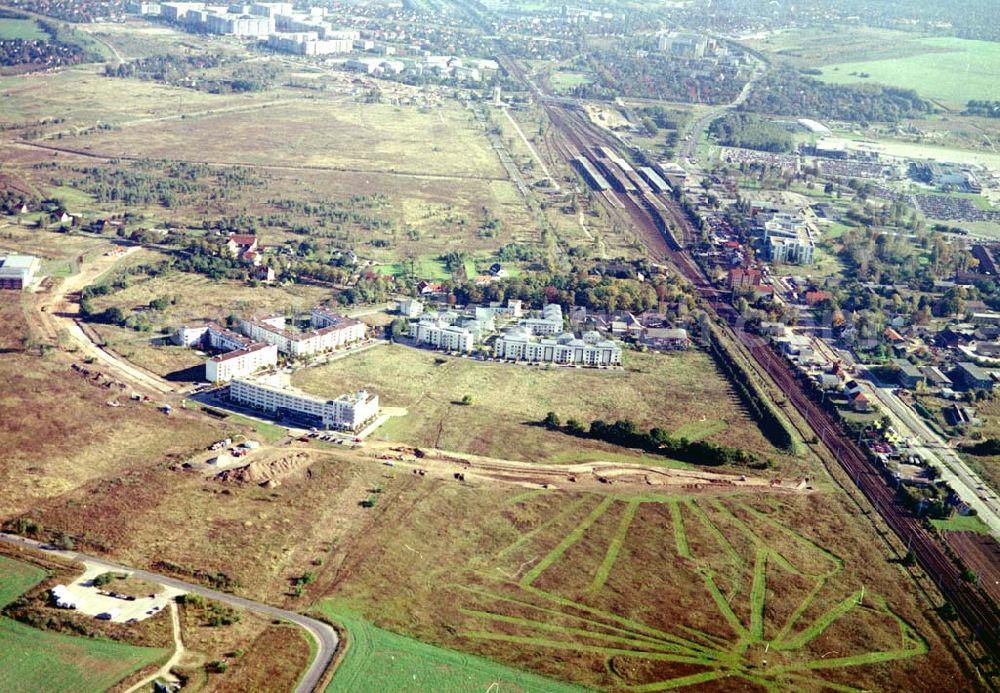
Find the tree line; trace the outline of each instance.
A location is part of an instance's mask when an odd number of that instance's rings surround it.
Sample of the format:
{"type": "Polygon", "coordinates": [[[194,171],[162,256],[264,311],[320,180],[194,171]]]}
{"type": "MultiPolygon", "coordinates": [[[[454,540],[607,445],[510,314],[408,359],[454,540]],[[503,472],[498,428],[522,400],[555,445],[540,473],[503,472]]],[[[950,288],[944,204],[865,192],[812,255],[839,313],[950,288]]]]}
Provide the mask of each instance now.
{"type": "Polygon", "coordinates": [[[694,441],[673,436],[663,429],[654,427],[646,431],[639,430],[635,423],[629,419],[622,419],[612,422],[596,419],[586,428],[577,419],[569,418],[564,426],[556,412],[549,412],[540,424],[551,430],[602,441],[623,447],[638,449],[696,465],[705,466],[743,465],[755,468],[767,468],[771,464],[767,461],[761,461],[756,454],[742,449],[725,446],[706,441],[694,441]]]}

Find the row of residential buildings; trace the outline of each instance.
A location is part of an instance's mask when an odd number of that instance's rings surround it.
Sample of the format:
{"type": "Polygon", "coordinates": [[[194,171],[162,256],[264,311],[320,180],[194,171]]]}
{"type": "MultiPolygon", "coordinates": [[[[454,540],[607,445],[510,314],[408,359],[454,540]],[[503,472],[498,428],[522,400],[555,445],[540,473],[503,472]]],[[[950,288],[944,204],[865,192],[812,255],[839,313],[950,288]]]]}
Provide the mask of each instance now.
{"type": "Polygon", "coordinates": [[[214,323],[179,327],[174,338],[177,344],[224,352],[206,360],[206,379],[211,382],[225,382],[276,366],[279,353],[294,358],[333,350],[364,340],[367,328],[362,322],[335,314],[318,306],[312,310],[310,318],[311,329],[303,331],[289,330],[285,316],[239,319],[239,333],[214,323]]]}
{"type": "Polygon", "coordinates": [[[228,396],[233,402],[277,416],[284,416],[327,429],[358,431],[376,419],[379,409],[379,399],[377,395],[364,390],[330,399],[313,396],[272,379],[237,378],[230,383],[228,396]]]}
{"type": "MultiPolygon", "coordinates": [[[[498,359],[565,365],[598,366],[616,366],[621,364],[621,346],[594,331],[587,332],[580,338],[565,331],[562,309],[558,304],[548,304],[538,313],[525,315],[521,301],[511,300],[505,305],[493,302],[488,306],[475,308],[463,315],[453,311],[424,313],[410,325],[409,335],[416,344],[451,352],[470,353],[486,335],[496,332],[498,323],[516,323],[507,327],[493,342],[493,355],[498,359]]],[[[413,313],[412,301],[400,305],[400,310],[413,313]]]]}
{"type": "Polygon", "coordinates": [[[477,82],[494,77],[499,72],[499,63],[490,59],[465,59],[450,55],[432,55],[420,50],[416,58],[388,59],[397,53],[395,46],[372,41],[356,29],[335,28],[329,23],[326,8],[312,7],[303,11],[296,11],[292,3],[272,2],[245,4],[215,5],[199,2],[135,2],[130,6],[133,13],[145,16],[157,16],[193,31],[265,40],[268,47],[277,51],[307,56],[346,54],[358,51],[374,53],[382,57],[350,59],[344,63],[346,69],[369,74],[410,74],[418,76],[426,74],[468,82],[477,82]]]}
{"type": "Polygon", "coordinates": [[[605,338],[596,331],[585,332],[580,339],[571,333],[564,333],[555,337],[540,337],[524,327],[515,327],[503,333],[494,341],[494,353],[497,358],[513,361],[521,361],[533,363],[552,363],[560,365],[575,365],[592,367],[611,366],[620,366],[622,357],[621,345],[605,338]]]}

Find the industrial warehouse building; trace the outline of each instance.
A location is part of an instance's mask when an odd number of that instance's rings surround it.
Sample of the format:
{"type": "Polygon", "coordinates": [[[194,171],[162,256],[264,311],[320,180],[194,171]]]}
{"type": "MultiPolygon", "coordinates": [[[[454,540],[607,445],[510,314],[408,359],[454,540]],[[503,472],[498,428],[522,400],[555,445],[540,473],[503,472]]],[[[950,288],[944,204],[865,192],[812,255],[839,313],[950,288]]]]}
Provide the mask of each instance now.
{"type": "Polygon", "coordinates": [[[358,431],[377,417],[379,408],[379,397],[364,390],[330,400],[313,396],[291,387],[267,382],[237,378],[229,385],[229,398],[237,403],[272,414],[283,415],[329,429],[358,431]]]}
{"type": "Polygon", "coordinates": [[[28,286],[41,268],[41,263],[37,257],[26,255],[10,255],[4,258],[0,258],[0,289],[22,290],[28,286]]]}

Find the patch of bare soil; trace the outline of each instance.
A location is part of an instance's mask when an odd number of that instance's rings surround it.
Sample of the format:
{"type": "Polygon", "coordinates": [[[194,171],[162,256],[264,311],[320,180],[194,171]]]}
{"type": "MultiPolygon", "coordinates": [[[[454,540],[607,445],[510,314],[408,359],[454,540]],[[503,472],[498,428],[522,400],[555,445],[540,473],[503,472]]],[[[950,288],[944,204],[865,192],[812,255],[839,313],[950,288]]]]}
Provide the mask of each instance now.
{"type": "Polygon", "coordinates": [[[244,466],[221,472],[215,476],[216,480],[224,483],[247,484],[254,484],[264,487],[272,488],[280,485],[281,479],[292,476],[309,478],[311,474],[309,467],[313,461],[312,456],[306,452],[297,452],[275,459],[256,460],[244,466]]]}

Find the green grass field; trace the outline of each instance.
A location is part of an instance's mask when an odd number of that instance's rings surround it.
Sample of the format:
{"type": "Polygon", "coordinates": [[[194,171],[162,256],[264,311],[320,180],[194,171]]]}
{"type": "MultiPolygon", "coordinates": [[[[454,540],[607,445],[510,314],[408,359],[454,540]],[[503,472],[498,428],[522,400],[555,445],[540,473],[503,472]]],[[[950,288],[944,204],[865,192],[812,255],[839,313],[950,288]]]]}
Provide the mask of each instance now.
{"type": "MultiPolygon", "coordinates": [[[[376,437],[417,445],[508,459],[536,461],[607,459],[606,453],[638,455],[631,451],[549,430],[537,425],[551,410],[565,420],[575,417],[586,425],[596,418],[612,420],[629,415],[642,429],[657,426],[693,437],[707,437],[716,442],[748,448],[778,459],[779,453],[768,444],[753,421],[746,415],[727,381],[719,374],[708,356],[696,351],[668,355],[625,353],[626,368],[618,371],[532,367],[447,357],[429,350],[391,345],[317,367],[298,371],[291,382],[298,387],[321,396],[334,396],[363,387],[379,394],[383,407],[407,407],[408,415],[393,419],[376,432],[376,437]],[[467,393],[473,398],[471,407],[458,404],[467,393]]],[[[659,459],[661,464],[674,464],[665,458],[650,456],[645,461],[659,459]]]]}
{"type": "Polygon", "coordinates": [[[562,693],[582,689],[511,668],[484,658],[434,646],[378,628],[364,620],[348,608],[333,601],[320,603],[320,611],[348,630],[348,647],[345,655],[326,691],[332,693],[338,691],[372,692],[433,690],[442,692],[475,691],[491,691],[498,693],[521,691],[562,693]]]}
{"type": "Polygon", "coordinates": [[[34,20],[27,19],[4,18],[0,20],[0,40],[14,40],[18,39],[27,40],[43,40],[47,39],[47,35],[40,29],[34,20]]]}
{"type": "Polygon", "coordinates": [[[970,516],[956,515],[951,518],[946,520],[931,520],[932,525],[940,531],[967,531],[987,535],[991,533],[989,528],[984,521],[977,516],[970,516]]]}
{"type": "Polygon", "coordinates": [[[588,74],[576,72],[568,72],[558,71],[553,73],[549,79],[549,82],[552,88],[557,91],[568,91],[577,86],[584,84],[590,83],[592,80],[588,74]]]}
{"type": "MultiPolygon", "coordinates": [[[[0,618],[0,690],[9,691],[57,692],[62,691],[105,691],[133,672],[162,658],[168,652],[163,649],[128,646],[108,640],[83,638],[35,629],[8,618],[0,618]]],[[[5,605],[43,579],[46,574],[41,568],[0,556],[0,605],[5,605]]]]}
{"type": "Polygon", "coordinates": [[[0,602],[0,608],[4,607],[44,578],[46,574],[45,570],[38,567],[2,556],[0,556],[0,602]]]}
{"type": "Polygon", "coordinates": [[[847,83],[868,82],[913,89],[926,98],[938,99],[958,107],[971,99],[1000,99],[1000,44],[944,37],[923,39],[927,51],[916,55],[880,60],[842,63],[824,66],[821,79],[828,82],[847,83]],[[862,78],[860,73],[868,73],[870,77],[862,78]]]}

